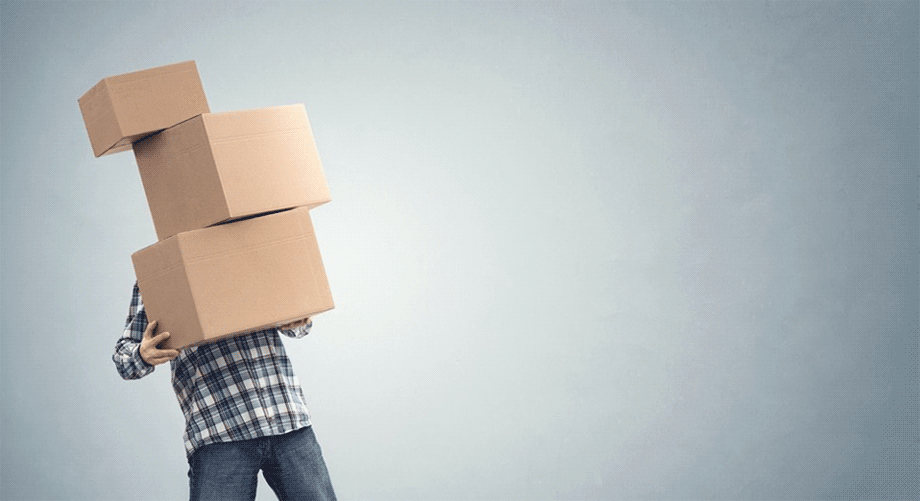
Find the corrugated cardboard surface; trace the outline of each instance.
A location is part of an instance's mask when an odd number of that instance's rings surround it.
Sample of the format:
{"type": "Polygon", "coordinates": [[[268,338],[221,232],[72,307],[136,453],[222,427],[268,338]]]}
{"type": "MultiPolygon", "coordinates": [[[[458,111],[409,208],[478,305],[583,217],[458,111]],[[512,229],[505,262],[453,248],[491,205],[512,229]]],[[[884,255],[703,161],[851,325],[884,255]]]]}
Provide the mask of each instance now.
{"type": "Polygon", "coordinates": [[[295,207],[315,207],[331,200],[322,166],[304,106],[300,104],[232,112],[203,114],[134,144],[134,150],[158,237],[161,241],[175,234],[249,216],[295,207]]]}
{"type": "Polygon", "coordinates": [[[94,155],[98,157],[105,154],[123,151],[124,147],[116,149],[115,144],[122,140],[121,131],[116,114],[109,95],[107,82],[104,78],[78,100],[84,121],[91,143],[94,155]]]}
{"type": "Polygon", "coordinates": [[[231,217],[227,204],[220,174],[214,161],[202,119],[198,116],[139,142],[134,145],[135,156],[159,241],[181,232],[202,228],[231,217]]]}
{"type": "Polygon", "coordinates": [[[273,214],[178,234],[135,253],[132,258],[149,320],[159,320],[159,332],[169,331],[172,339],[163,346],[177,348],[190,346],[232,335],[279,325],[332,309],[334,305],[308,208],[299,208],[273,214]]]}
{"type": "Polygon", "coordinates": [[[171,127],[187,119],[210,111],[194,60],[105,78],[78,99],[95,156],[99,156],[129,149],[132,143],[158,131],[171,127]]]}
{"type": "Polygon", "coordinates": [[[171,338],[160,347],[177,348],[201,339],[202,329],[192,291],[187,276],[178,239],[170,239],[135,253],[132,257],[148,320],[158,320],[157,332],[170,332],[171,338]]]}

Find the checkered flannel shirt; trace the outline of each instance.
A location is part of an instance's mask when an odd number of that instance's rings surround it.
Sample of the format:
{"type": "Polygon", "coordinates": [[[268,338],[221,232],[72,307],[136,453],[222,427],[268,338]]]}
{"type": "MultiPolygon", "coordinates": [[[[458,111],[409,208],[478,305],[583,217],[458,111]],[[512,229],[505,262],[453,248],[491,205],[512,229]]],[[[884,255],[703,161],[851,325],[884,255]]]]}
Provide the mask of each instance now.
{"type": "MultiPolygon", "coordinates": [[[[181,350],[179,356],[171,361],[172,383],[186,421],[186,427],[183,437],[188,459],[198,447],[210,443],[242,440],[286,433],[310,425],[310,418],[302,390],[280,338],[279,332],[291,338],[302,338],[308,334],[312,326],[312,321],[291,330],[272,328],[248,334],[235,336],[181,350]]],[[[154,368],[143,360],[138,349],[148,322],[139,289],[135,282],[127,321],[122,337],[117,341],[113,360],[121,377],[125,379],[138,379],[152,373],[154,368]]]]}

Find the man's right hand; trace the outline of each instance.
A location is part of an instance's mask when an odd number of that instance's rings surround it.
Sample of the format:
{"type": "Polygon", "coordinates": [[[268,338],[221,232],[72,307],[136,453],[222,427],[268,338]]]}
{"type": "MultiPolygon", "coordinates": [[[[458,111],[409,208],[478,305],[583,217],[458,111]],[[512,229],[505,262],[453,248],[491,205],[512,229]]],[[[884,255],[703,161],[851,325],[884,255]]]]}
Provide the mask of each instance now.
{"type": "Polygon", "coordinates": [[[158,321],[151,321],[148,325],[143,335],[139,351],[143,360],[150,365],[154,366],[162,364],[177,357],[179,353],[177,349],[159,349],[158,345],[167,339],[171,335],[167,332],[154,335],[158,321]]]}

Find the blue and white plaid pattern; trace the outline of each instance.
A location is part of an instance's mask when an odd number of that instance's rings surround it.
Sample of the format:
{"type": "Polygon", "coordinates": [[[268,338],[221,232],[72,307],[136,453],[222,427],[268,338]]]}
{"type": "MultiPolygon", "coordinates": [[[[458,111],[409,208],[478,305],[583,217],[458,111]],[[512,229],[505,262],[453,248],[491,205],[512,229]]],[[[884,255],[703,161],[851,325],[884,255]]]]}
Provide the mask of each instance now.
{"type": "MultiPolygon", "coordinates": [[[[286,433],[310,425],[310,417],[299,381],[295,375],[278,333],[294,338],[301,338],[309,334],[313,321],[294,329],[268,329],[253,333],[231,337],[181,350],[179,356],[171,361],[172,383],[186,421],[186,429],[183,437],[188,458],[200,446],[210,443],[242,440],[286,433]]],[[[139,289],[136,282],[123,336],[117,341],[113,360],[121,377],[125,379],[138,379],[152,373],[154,368],[143,360],[139,353],[140,343],[148,323],[139,289]]]]}

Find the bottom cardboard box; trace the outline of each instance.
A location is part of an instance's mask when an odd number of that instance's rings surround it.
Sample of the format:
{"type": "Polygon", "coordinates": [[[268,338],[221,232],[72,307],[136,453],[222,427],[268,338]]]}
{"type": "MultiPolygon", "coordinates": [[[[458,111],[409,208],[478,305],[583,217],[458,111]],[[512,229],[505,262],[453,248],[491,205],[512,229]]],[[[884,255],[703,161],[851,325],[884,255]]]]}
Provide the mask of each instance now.
{"type": "Polygon", "coordinates": [[[304,207],[211,227],[180,233],[134,253],[132,259],[148,319],[158,321],[157,332],[170,332],[170,339],[160,347],[179,349],[294,321],[332,309],[334,305],[308,209],[304,207]]]}

